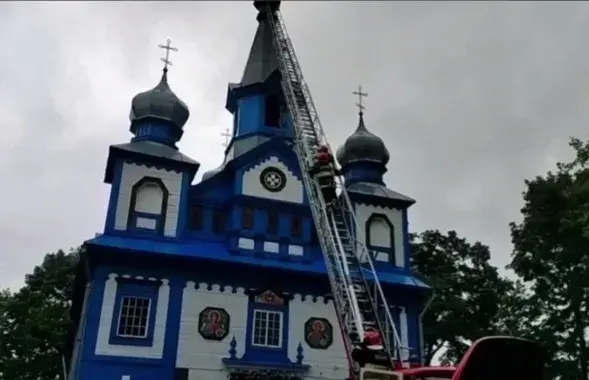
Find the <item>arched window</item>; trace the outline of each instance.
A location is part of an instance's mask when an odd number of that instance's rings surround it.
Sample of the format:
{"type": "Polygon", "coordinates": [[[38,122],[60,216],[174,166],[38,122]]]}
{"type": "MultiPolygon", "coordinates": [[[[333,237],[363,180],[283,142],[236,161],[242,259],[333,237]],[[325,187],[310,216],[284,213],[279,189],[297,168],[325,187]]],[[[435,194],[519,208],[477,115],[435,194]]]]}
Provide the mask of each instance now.
{"type": "Polygon", "coordinates": [[[163,233],[168,197],[168,191],[161,179],[149,177],[145,177],[133,185],[131,192],[129,223],[129,230],[134,230],[142,232],[159,233],[163,233]]]}
{"type": "Polygon", "coordinates": [[[369,250],[373,251],[373,256],[375,261],[394,263],[395,254],[394,233],[394,227],[386,215],[380,214],[372,214],[368,219],[366,223],[366,244],[369,250]]]}

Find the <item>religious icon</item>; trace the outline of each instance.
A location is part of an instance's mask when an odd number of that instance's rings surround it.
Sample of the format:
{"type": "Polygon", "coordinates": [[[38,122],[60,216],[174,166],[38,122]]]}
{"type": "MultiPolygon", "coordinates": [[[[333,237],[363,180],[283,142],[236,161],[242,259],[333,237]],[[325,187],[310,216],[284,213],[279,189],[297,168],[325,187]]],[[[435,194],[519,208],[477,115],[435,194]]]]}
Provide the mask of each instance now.
{"type": "Polygon", "coordinates": [[[229,328],[230,318],[227,312],[223,309],[219,308],[207,307],[200,312],[199,317],[199,332],[204,339],[221,341],[229,334],[229,328]]]}
{"type": "Polygon", "coordinates": [[[327,319],[323,318],[310,318],[305,324],[305,340],[309,347],[315,349],[327,349],[333,342],[333,328],[331,324],[327,319]]]}

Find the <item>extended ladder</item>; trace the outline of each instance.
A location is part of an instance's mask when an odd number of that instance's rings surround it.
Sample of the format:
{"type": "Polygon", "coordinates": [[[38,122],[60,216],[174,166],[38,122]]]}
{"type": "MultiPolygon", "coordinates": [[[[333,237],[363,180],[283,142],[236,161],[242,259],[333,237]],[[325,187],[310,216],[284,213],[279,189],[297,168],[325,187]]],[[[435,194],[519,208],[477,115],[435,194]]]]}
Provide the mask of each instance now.
{"type": "Polygon", "coordinates": [[[327,270],[347,354],[352,368],[352,376],[359,377],[359,369],[351,358],[352,349],[363,339],[366,328],[373,328],[379,331],[383,339],[383,349],[392,370],[396,366],[395,360],[402,360],[402,347],[392,314],[378,279],[372,259],[364,243],[354,239],[353,231],[357,228],[353,207],[342,180],[337,179],[341,193],[336,207],[328,208],[317,183],[307,171],[314,164],[318,145],[328,146],[320,121],[309,90],[303,78],[302,72],[279,10],[279,1],[258,1],[254,3],[258,9],[266,12],[267,21],[272,28],[273,42],[281,74],[281,87],[293,122],[295,134],[294,144],[311,208],[327,270]]]}

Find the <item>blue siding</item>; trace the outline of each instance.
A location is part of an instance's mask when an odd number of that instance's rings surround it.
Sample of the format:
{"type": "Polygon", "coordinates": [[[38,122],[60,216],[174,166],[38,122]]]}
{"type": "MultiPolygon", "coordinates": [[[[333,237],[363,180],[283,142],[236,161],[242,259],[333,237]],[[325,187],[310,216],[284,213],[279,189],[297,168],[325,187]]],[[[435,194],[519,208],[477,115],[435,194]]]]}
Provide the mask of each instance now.
{"type": "Polygon", "coordinates": [[[108,205],[105,226],[105,232],[109,232],[114,231],[114,226],[116,214],[118,200],[121,182],[122,171],[122,167],[123,163],[122,160],[117,160],[114,171],[114,178],[112,182],[111,187],[110,196],[108,205]]]}
{"type": "MultiPolygon", "coordinates": [[[[86,332],[82,342],[83,345],[77,370],[77,377],[73,380],[86,380],[121,379],[121,376],[127,375],[131,376],[131,380],[152,380],[171,379],[174,373],[182,302],[182,294],[185,283],[184,278],[172,275],[164,277],[170,280],[170,296],[163,359],[148,359],[140,358],[94,355],[99,324],[100,313],[106,280],[109,273],[125,273],[133,276],[142,275],[146,277],[152,276],[160,278],[165,276],[153,270],[147,271],[135,270],[128,268],[100,266],[96,269],[88,305],[88,312],[86,318],[86,332]]],[[[123,294],[129,294],[153,297],[156,301],[152,305],[154,317],[157,303],[157,295],[154,291],[156,284],[126,283],[123,278],[123,284],[118,287],[115,309],[113,315],[116,321],[120,299],[123,294]]],[[[151,339],[147,339],[150,343],[139,344],[111,336],[111,344],[125,344],[129,346],[147,345],[151,344],[151,339]]]]}
{"type": "Polygon", "coordinates": [[[264,101],[264,95],[260,94],[258,95],[252,95],[239,99],[238,102],[239,116],[236,136],[242,136],[253,133],[258,131],[263,123],[263,119],[264,115],[263,111],[264,101]]]}
{"type": "Polygon", "coordinates": [[[173,147],[178,139],[178,132],[174,133],[175,127],[170,124],[167,125],[162,122],[144,121],[137,124],[135,131],[135,136],[131,141],[150,141],[159,142],[173,147]]]}

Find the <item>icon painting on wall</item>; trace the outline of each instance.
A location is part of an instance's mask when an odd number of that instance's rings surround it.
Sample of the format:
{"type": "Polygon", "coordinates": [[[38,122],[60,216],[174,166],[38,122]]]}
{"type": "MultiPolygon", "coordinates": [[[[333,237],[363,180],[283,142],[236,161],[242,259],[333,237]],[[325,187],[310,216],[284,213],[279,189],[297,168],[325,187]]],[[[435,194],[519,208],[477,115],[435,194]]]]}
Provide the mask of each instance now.
{"type": "Polygon", "coordinates": [[[326,349],[332,345],[333,341],[333,328],[331,324],[327,319],[323,318],[310,318],[305,324],[305,340],[309,347],[315,349],[326,349]]]}
{"type": "Polygon", "coordinates": [[[201,311],[199,315],[199,331],[202,337],[207,340],[212,340],[221,341],[228,335],[230,326],[230,316],[224,309],[212,307],[207,307],[201,311]]]}

